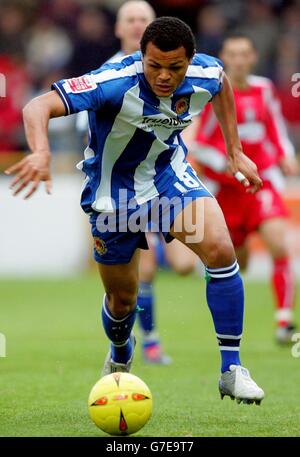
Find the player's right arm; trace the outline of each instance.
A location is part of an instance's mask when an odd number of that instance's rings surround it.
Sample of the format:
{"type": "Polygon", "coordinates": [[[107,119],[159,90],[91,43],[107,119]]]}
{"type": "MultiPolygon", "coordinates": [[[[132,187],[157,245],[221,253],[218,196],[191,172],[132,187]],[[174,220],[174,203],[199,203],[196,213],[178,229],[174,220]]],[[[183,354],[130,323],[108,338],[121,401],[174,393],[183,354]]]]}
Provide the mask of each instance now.
{"type": "Polygon", "coordinates": [[[32,183],[31,187],[24,198],[29,198],[37,189],[41,181],[45,182],[46,192],[51,193],[50,156],[51,158],[48,136],[48,126],[50,118],[64,116],[67,112],[64,104],[56,91],[51,91],[33,99],[27,104],[23,110],[24,125],[27,142],[30,149],[31,153],[22,160],[5,171],[7,175],[16,174],[10,186],[14,191],[13,195],[17,195],[22,190],[32,183]]]}
{"type": "MultiPolygon", "coordinates": [[[[17,174],[11,185],[14,189],[14,195],[18,194],[24,188],[30,186],[30,190],[24,197],[28,198],[35,192],[41,181],[45,181],[48,194],[51,188],[50,165],[50,151],[48,139],[48,124],[50,118],[76,113],[87,110],[96,111],[100,110],[103,105],[104,99],[100,84],[99,76],[90,73],[77,78],[63,79],[52,84],[52,91],[34,99],[25,106],[24,111],[24,123],[26,136],[31,154],[15,165],[6,170],[6,174],[17,174]]],[[[111,87],[107,88],[110,92],[111,87]]]]}

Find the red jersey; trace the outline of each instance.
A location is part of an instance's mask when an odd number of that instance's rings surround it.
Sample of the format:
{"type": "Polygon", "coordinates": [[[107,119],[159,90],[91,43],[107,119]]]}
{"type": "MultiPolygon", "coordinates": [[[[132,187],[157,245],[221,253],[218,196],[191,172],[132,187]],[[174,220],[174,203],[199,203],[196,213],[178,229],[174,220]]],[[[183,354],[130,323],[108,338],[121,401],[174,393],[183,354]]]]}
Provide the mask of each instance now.
{"type": "MultiPolygon", "coordinates": [[[[276,165],[283,156],[294,154],[294,148],[288,137],[281,110],[281,106],[272,82],[267,78],[255,76],[248,76],[248,88],[242,90],[233,88],[236,107],[238,130],[244,153],[255,162],[260,173],[276,165]]],[[[224,173],[227,164],[225,143],[216,117],[211,104],[207,104],[201,115],[199,128],[196,137],[197,146],[196,157],[204,166],[204,172],[208,177],[220,182],[240,184],[229,174],[224,173]]]]}

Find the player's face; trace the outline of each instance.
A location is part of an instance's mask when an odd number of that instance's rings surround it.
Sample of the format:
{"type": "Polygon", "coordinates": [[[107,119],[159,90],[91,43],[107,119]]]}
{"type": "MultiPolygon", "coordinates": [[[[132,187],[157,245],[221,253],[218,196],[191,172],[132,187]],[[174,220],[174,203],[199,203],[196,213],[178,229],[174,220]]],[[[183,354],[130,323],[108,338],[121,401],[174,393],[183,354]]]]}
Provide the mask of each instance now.
{"type": "Polygon", "coordinates": [[[220,56],[224,63],[226,71],[230,78],[234,79],[239,80],[245,79],[249,74],[257,61],[257,55],[255,50],[252,45],[251,41],[245,38],[233,39],[227,39],[224,44],[220,56]]]}
{"type": "Polygon", "coordinates": [[[147,81],[155,95],[159,97],[168,97],[174,92],[184,79],[186,73],[191,59],[187,58],[185,48],[182,46],[174,50],[165,52],[156,47],[151,41],[147,46],[145,55],[143,57],[144,73],[147,81]]]}
{"type": "Polygon", "coordinates": [[[139,5],[128,5],[127,9],[123,11],[116,25],[116,35],[121,41],[121,46],[125,51],[130,53],[138,50],[140,46],[140,41],[144,32],[146,28],[154,19],[154,17],[151,10],[143,4],[139,5]]]}

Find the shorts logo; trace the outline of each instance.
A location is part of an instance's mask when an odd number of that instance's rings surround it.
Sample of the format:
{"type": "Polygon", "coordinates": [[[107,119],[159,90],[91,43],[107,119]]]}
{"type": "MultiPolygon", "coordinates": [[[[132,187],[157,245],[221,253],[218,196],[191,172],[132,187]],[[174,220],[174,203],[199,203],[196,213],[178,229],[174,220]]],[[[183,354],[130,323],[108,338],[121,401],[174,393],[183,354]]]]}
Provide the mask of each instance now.
{"type": "Polygon", "coordinates": [[[189,107],[189,102],[188,98],[184,97],[182,97],[176,102],[175,106],[175,110],[178,115],[181,115],[188,111],[189,107]]]}
{"type": "Polygon", "coordinates": [[[99,255],[103,255],[106,254],[107,250],[107,249],[106,245],[104,241],[98,237],[94,237],[94,246],[96,251],[99,255]]]}
{"type": "Polygon", "coordinates": [[[68,79],[67,81],[69,88],[69,90],[73,93],[79,93],[88,91],[93,90],[97,88],[97,84],[92,80],[91,76],[86,75],[88,76],[80,76],[82,77],[68,79]]]}

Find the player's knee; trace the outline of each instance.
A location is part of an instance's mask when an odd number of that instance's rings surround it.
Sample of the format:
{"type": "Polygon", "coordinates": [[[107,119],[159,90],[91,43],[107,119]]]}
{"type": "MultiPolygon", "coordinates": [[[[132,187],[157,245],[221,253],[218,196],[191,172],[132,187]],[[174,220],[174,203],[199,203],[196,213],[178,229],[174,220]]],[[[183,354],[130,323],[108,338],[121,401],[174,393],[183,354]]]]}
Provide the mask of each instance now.
{"type": "Polygon", "coordinates": [[[109,304],[109,308],[113,315],[117,318],[121,318],[133,310],[136,304],[137,299],[138,283],[139,282],[135,281],[131,284],[127,284],[125,288],[120,288],[107,292],[107,295],[109,304]]]}
{"type": "Polygon", "coordinates": [[[289,256],[289,252],[285,243],[283,242],[277,242],[279,243],[274,243],[270,248],[270,253],[274,260],[275,259],[281,258],[289,256]]]}
{"type": "Polygon", "coordinates": [[[224,267],[229,266],[235,261],[235,254],[232,242],[229,236],[228,237],[220,238],[215,240],[211,242],[209,247],[207,256],[208,266],[214,268],[220,268],[224,267]]]}

